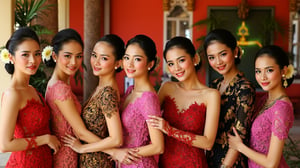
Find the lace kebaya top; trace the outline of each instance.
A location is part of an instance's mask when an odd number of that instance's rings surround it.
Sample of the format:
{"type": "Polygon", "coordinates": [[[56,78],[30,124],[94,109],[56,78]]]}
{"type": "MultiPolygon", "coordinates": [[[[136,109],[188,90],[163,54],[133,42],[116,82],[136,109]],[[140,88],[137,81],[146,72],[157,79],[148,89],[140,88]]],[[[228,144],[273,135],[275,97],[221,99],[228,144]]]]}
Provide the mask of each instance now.
{"type": "MultiPolygon", "coordinates": [[[[289,131],[293,124],[294,119],[293,110],[292,104],[288,102],[281,100],[277,100],[273,106],[267,109],[261,114],[257,116],[252,125],[251,131],[250,146],[251,148],[260,153],[267,154],[269,150],[269,147],[272,133],[281,140],[286,139],[288,136],[289,131]]],[[[249,159],[248,164],[249,168],[258,168],[262,167],[249,159]]],[[[289,167],[282,156],[280,161],[279,168],[284,168],[289,167]]]]}
{"type": "Polygon", "coordinates": [[[75,136],[73,132],[72,128],[54,102],[56,101],[54,100],[64,101],[70,99],[72,99],[76,106],[76,108],[79,114],[81,111],[81,106],[75,95],[73,93],[70,85],[68,85],[62,81],[58,80],[56,83],[51,86],[48,86],[46,93],[46,101],[48,104],[51,110],[51,130],[57,137],[60,141],[62,145],[58,152],[54,155],[53,162],[53,167],[61,168],[64,167],[73,168],[77,168],[78,156],[78,154],[68,147],[63,145],[62,137],[66,134],[71,134],[69,135],[75,136]]]}
{"type": "MultiPolygon", "coordinates": [[[[39,101],[33,100],[35,99],[28,100],[26,106],[19,111],[16,123],[14,134],[14,138],[26,138],[44,135],[45,134],[50,134],[50,130],[49,125],[50,114],[49,109],[41,95],[39,93],[43,105],[39,101]]],[[[50,148],[48,145],[44,145],[38,147],[22,151],[14,152],[13,151],[7,163],[6,168],[26,168],[33,167],[35,168],[39,167],[48,168],[52,168],[52,153],[50,148]]]]}
{"type": "MultiPolygon", "coordinates": [[[[129,103],[122,112],[121,117],[122,122],[123,126],[123,148],[133,148],[147,145],[151,142],[150,139],[148,128],[146,121],[149,115],[161,116],[160,106],[157,94],[153,92],[147,91],[143,92],[141,97],[136,98],[134,102],[129,103]]],[[[135,164],[129,165],[121,165],[122,168],[157,168],[158,164],[153,155],[149,157],[142,157],[141,161],[135,164]]],[[[130,86],[127,90],[124,99],[130,94],[133,89],[133,86],[130,86]]]]}

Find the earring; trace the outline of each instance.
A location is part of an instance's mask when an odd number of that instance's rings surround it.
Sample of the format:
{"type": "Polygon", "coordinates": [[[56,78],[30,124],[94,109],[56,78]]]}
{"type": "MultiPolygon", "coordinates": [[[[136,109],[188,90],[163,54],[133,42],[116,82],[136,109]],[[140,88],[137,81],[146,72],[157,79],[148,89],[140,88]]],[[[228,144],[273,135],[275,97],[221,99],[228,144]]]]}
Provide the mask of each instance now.
{"type": "Polygon", "coordinates": [[[195,66],[197,66],[196,62],[194,65],[195,66]]]}
{"type": "Polygon", "coordinates": [[[283,84],[284,88],[287,88],[288,85],[285,74],[283,74],[282,77],[284,81],[283,84]]]}
{"type": "Polygon", "coordinates": [[[56,62],[56,59],[54,59],[54,62],[56,62]]]}
{"type": "Polygon", "coordinates": [[[235,54],[235,58],[238,58],[237,54],[236,56],[235,54]]]}
{"type": "Polygon", "coordinates": [[[150,69],[152,68],[148,67],[148,71],[150,71],[150,69]]]}
{"type": "Polygon", "coordinates": [[[117,68],[119,67],[114,67],[115,70],[119,69],[117,68]]]}

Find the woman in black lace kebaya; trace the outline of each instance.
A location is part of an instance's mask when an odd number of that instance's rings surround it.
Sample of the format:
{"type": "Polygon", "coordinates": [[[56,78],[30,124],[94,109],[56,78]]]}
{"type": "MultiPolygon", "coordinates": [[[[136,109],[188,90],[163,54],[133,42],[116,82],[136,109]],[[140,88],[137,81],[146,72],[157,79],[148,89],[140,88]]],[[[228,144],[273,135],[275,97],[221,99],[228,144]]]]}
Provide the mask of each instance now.
{"type": "Polygon", "coordinates": [[[228,31],[224,29],[215,29],[208,34],[204,42],[204,47],[206,56],[211,67],[220,74],[222,75],[222,77],[212,82],[211,87],[218,89],[221,94],[221,108],[219,122],[219,126],[215,143],[212,150],[207,152],[207,158],[209,167],[216,168],[223,167],[221,168],[232,167],[247,167],[247,159],[237,151],[229,148],[228,139],[228,134],[232,134],[232,128],[235,127],[246,145],[249,137],[252,116],[254,109],[255,87],[244,77],[243,73],[238,70],[237,65],[240,61],[241,53],[240,49],[237,45],[235,37],[228,31]]]}

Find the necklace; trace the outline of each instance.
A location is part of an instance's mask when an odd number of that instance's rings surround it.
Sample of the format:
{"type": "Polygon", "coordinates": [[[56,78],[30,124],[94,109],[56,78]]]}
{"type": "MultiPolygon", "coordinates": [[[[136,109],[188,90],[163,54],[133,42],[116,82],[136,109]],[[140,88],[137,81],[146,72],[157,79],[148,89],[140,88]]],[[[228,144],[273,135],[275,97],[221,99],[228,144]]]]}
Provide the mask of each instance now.
{"type": "Polygon", "coordinates": [[[285,97],[289,97],[286,95],[282,95],[277,98],[273,100],[270,100],[270,103],[267,103],[267,100],[266,102],[263,106],[259,113],[260,114],[264,112],[266,110],[273,106],[277,100],[279,100],[285,97]]]}

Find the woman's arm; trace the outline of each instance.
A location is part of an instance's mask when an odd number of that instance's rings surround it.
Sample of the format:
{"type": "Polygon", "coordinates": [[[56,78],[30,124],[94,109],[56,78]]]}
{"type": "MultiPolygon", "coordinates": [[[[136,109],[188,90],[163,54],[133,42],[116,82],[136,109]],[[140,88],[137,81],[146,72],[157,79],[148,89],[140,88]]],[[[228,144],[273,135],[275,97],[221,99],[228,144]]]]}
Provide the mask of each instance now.
{"type": "Polygon", "coordinates": [[[71,126],[74,132],[78,138],[86,142],[91,143],[101,141],[101,138],[100,138],[88,130],[85,125],[82,119],[81,118],[80,114],[77,110],[75,103],[71,97],[65,100],[55,100],[54,102],[57,106],[60,111],[64,117],[71,126]]]}
{"type": "Polygon", "coordinates": [[[17,91],[13,90],[10,90],[5,92],[1,100],[5,100],[5,106],[2,102],[1,104],[0,123],[0,151],[3,152],[11,152],[27,150],[33,148],[44,145],[47,145],[54,150],[55,154],[57,152],[60,146],[60,142],[58,140],[55,136],[49,134],[45,134],[45,135],[27,138],[14,138],[14,132],[16,124],[19,111],[22,108],[20,107],[23,102],[22,97],[17,91]]]}
{"type": "Polygon", "coordinates": [[[229,135],[229,142],[230,148],[232,148],[244,154],[244,155],[258,164],[264,167],[269,168],[278,167],[281,157],[284,146],[284,140],[281,140],[276,136],[272,133],[269,149],[268,153],[266,155],[255,151],[243,144],[242,140],[237,132],[235,128],[233,128],[233,129],[235,136],[229,135]]]}
{"type": "Polygon", "coordinates": [[[176,139],[189,145],[204,149],[210,150],[212,147],[214,143],[217,131],[220,107],[220,95],[218,91],[216,90],[212,90],[212,88],[207,97],[207,104],[206,119],[205,123],[204,134],[202,135],[198,135],[188,132],[180,130],[169,125],[163,118],[154,116],[148,116],[150,117],[149,124],[154,128],[159,129],[169,136],[171,136],[176,139]]]}

